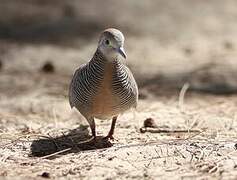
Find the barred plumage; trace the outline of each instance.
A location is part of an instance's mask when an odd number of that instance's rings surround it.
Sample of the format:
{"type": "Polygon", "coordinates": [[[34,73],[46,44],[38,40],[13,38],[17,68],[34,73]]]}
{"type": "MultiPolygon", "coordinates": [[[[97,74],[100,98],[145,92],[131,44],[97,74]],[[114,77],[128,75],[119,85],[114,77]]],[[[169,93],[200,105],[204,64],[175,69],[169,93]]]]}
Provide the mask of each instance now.
{"type": "Polygon", "coordinates": [[[120,100],[120,103],[114,108],[119,109],[121,110],[119,111],[126,111],[126,110],[131,108],[132,107],[136,107],[137,103],[138,95],[138,90],[137,85],[133,76],[131,72],[123,63],[118,60],[114,62],[115,64],[115,70],[113,75],[113,79],[112,83],[113,91],[114,96],[118,96],[120,100]]]}
{"type": "Polygon", "coordinates": [[[90,125],[92,131],[92,135],[96,138],[95,129],[95,125],[94,118],[104,119],[113,118],[111,129],[107,137],[112,138],[113,133],[116,120],[118,115],[133,107],[136,107],[138,99],[138,89],[134,78],[131,72],[128,68],[118,57],[119,53],[126,58],[123,48],[124,38],[121,32],[115,29],[107,29],[102,33],[97,50],[89,63],[83,65],[75,72],[70,85],[69,94],[69,100],[71,107],[76,107],[82,115],[86,118],[90,125]]]}
{"type": "Polygon", "coordinates": [[[102,80],[104,71],[103,67],[105,63],[102,56],[101,55],[98,50],[97,50],[92,59],[90,62],[79,67],[74,74],[74,75],[71,82],[69,92],[69,100],[71,107],[75,107],[79,110],[82,115],[86,116],[90,113],[89,111],[91,107],[92,103],[92,99],[94,95],[95,96],[97,88],[102,80]]]}

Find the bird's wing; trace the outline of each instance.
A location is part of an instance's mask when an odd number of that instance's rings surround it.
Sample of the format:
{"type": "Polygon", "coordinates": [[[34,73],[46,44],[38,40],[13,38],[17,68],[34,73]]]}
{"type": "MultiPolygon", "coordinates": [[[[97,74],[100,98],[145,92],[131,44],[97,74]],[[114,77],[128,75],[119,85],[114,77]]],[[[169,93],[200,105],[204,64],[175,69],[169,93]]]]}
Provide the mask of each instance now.
{"type": "Polygon", "coordinates": [[[86,64],[81,65],[76,71],[75,71],[70,84],[69,87],[69,102],[72,109],[75,105],[76,95],[74,92],[74,88],[77,88],[78,82],[77,82],[81,76],[82,72],[85,68],[86,64]]]}
{"type": "Polygon", "coordinates": [[[128,75],[128,80],[129,78],[128,82],[130,82],[130,85],[132,89],[132,91],[134,94],[136,98],[136,102],[134,106],[136,107],[137,105],[138,100],[138,96],[139,92],[138,91],[138,87],[135,79],[130,69],[126,66],[124,67],[126,68],[124,68],[128,75]]]}

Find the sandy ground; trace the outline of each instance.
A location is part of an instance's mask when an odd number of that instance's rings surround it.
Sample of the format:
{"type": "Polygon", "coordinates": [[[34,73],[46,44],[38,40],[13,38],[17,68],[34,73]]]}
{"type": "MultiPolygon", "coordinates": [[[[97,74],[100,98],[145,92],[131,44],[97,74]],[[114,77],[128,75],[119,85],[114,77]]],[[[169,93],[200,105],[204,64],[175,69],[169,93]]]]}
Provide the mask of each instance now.
{"type": "Polygon", "coordinates": [[[103,4],[97,4],[90,0],[85,3],[78,1],[71,1],[67,3],[63,1],[31,1],[25,0],[20,3],[4,0],[0,6],[0,14],[5,13],[0,18],[0,179],[40,179],[44,178],[59,179],[168,179],[237,179],[237,153],[236,149],[237,125],[237,72],[236,50],[237,44],[236,24],[237,8],[236,1],[208,1],[180,0],[175,3],[171,1],[161,1],[141,3],[128,2],[124,0],[117,2],[106,1],[112,7],[103,9],[103,4]],[[120,116],[115,131],[115,141],[106,141],[101,138],[108,133],[111,121],[96,121],[98,138],[97,142],[90,141],[90,131],[84,118],[75,110],[71,110],[68,101],[68,86],[73,72],[79,65],[88,61],[91,57],[96,48],[97,39],[101,30],[109,26],[121,27],[126,37],[125,47],[129,58],[126,62],[133,72],[138,82],[140,94],[138,108],[120,116]],[[140,129],[147,118],[153,118],[159,129],[170,131],[161,133],[141,132],[140,129]],[[178,133],[173,131],[185,130],[186,132],[178,133]],[[118,9],[123,10],[122,15],[118,9]]]}
{"type": "MultiPolygon", "coordinates": [[[[157,178],[188,179],[192,178],[199,179],[212,178],[235,179],[237,175],[236,166],[237,155],[236,148],[236,133],[237,129],[236,118],[237,109],[236,105],[237,95],[213,95],[188,91],[182,96],[179,90],[154,83],[147,84],[140,87],[140,101],[137,109],[121,115],[118,121],[115,133],[116,141],[105,141],[100,138],[97,143],[90,142],[90,133],[87,123],[77,111],[70,109],[67,97],[67,90],[71,75],[60,72],[60,64],[56,72],[46,73],[40,69],[43,62],[28,61],[23,64],[14,64],[15,69],[9,65],[2,70],[0,78],[1,85],[0,118],[1,141],[0,156],[1,163],[0,176],[5,179],[18,178],[18,179],[47,177],[59,179],[70,178],[81,178],[90,179],[94,178],[103,179],[129,178],[152,179],[157,178]],[[144,120],[151,117],[161,129],[176,130],[199,130],[200,134],[188,132],[182,133],[141,133],[140,129],[143,125],[144,120]],[[30,65],[34,62],[35,66],[30,65]],[[25,68],[24,72],[21,68],[25,68]]],[[[97,124],[99,137],[105,136],[109,130],[111,121],[98,121],[97,124]]],[[[11,46],[11,49],[15,48],[16,55],[8,52],[5,55],[21,59],[26,51],[29,56],[31,51],[26,47],[22,48],[11,46]]],[[[65,56],[76,57],[72,50],[68,50],[65,56]]],[[[50,53],[58,52],[58,49],[50,53]]]]}

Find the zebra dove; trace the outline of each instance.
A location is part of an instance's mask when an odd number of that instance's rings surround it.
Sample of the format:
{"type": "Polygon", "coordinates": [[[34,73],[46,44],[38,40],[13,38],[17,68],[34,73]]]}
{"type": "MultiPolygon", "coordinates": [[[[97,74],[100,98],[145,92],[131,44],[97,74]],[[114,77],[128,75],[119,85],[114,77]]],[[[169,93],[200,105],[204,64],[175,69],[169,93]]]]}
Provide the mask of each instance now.
{"type": "Polygon", "coordinates": [[[102,119],[108,119],[112,118],[112,123],[111,128],[108,134],[105,138],[109,139],[113,139],[113,135],[116,122],[118,115],[131,108],[136,107],[138,99],[138,88],[135,80],[130,70],[124,63],[120,57],[127,58],[123,47],[124,43],[124,36],[118,29],[110,28],[103,31],[100,37],[97,49],[92,59],[86,64],[82,65],[75,71],[69,89],[69,100],[71,108],[75,107],[87,120],[91,129],[92,135],[96,140],[95,118],[102,119]]]}

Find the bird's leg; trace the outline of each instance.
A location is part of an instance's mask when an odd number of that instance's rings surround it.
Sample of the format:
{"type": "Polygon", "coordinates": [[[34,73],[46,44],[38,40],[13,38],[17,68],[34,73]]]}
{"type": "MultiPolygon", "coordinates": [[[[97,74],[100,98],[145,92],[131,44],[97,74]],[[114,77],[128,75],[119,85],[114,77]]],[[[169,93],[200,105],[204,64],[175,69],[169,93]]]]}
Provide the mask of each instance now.
{"type": "Polygon", "coordinates": [[[114,137],[113,136],[116,122],[117,118],[117,116],[115,116],[112,118],[112,122],[110,130],[108,134],[105,138],[108,139],[112,139],[113,141],[114,137]]]}
{"type": "Polygon", "coordinates": [[[96,129],[95,122],[94,118],[90,118],[89,120],[88,118],[88,122],[90,126],[92,135],[95,140],[96,138],[96,129]]]}

